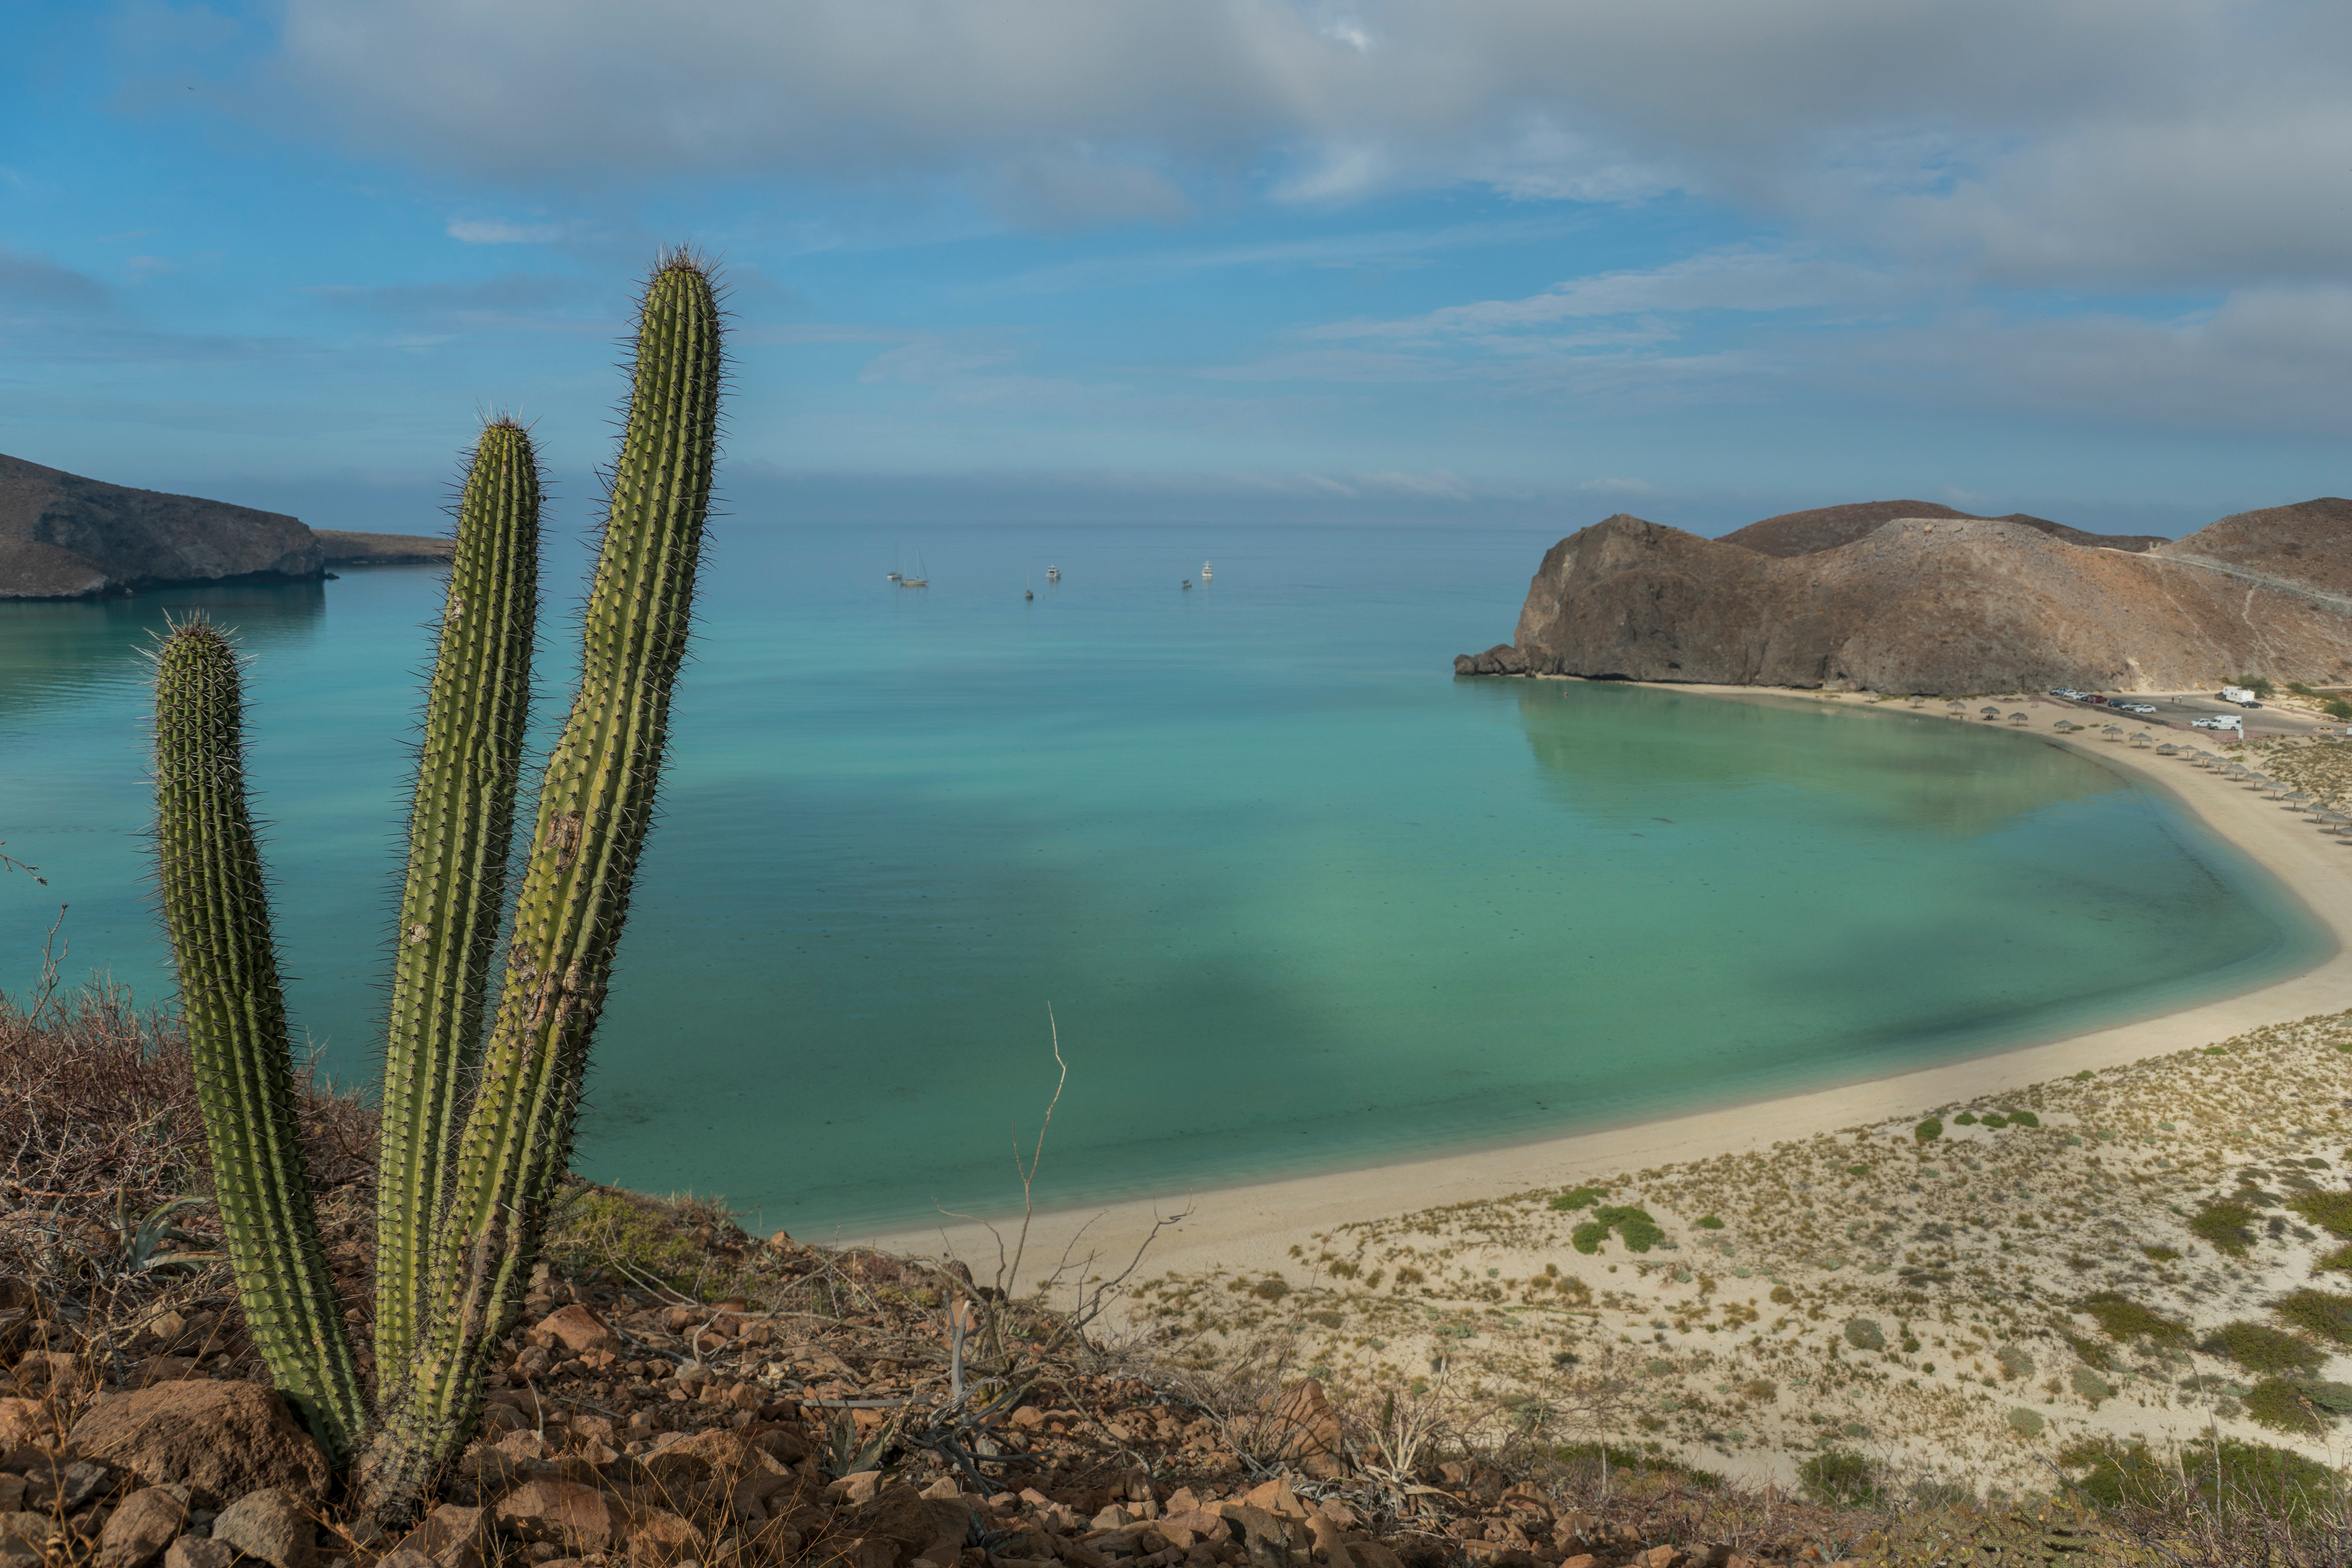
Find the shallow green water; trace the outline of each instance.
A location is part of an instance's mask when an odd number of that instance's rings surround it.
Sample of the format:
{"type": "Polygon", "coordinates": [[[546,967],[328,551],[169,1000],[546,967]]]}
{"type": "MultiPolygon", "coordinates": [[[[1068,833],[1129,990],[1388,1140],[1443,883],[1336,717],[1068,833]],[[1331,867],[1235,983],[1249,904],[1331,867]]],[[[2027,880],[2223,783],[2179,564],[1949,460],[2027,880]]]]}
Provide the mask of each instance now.
{"type": "MultiPolygon", "coordinates": [[[[1049,1002],[1071,1070],[1039,1187],[1047,1201],[1088,1201],[1606,1124],[1987,1051],[2245,986],[2312,960],[2323,942],[2276,886],[2159,797],[2035,738],[1916,717],[1752,706],[1621,686],[1454,680],[1449,656],[1505,636],[1544,538],[1518,531],[1377,534],[1229,529],[946,529],[921,541],[932,589],[892,590],[887,536],[734,522],[720,535],[665,800],[606,1016],[577,1163],[603,1180],[720,1193],[802,1233],[1004,1203],[1014,1191],[1011,1148],[1053,1089],[1049,1002]],[[1215,581],[1178,590],[1206,555],[1215,581]]],[[[409,733],[436,576],[387,569],[312,588],[202,590],[101,605],[0,607],[0,837],[52,883],[0,876],[0,976],[21,984],[55,902],[70,901],[71,968],[98,963],[151,999],[166,994],[137,837],[146,820],[138,645],[167,611],[198,603],[242,629],[254,660],[254,782],[268,817],[293,1013],[345,1078],[371,1073],[409,733]]]]}

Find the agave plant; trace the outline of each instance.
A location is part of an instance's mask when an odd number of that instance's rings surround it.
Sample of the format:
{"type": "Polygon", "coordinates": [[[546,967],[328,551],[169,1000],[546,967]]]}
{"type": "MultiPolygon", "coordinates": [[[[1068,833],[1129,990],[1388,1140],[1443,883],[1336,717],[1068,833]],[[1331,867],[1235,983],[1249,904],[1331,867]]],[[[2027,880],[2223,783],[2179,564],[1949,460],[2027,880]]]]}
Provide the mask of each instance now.
{"type": "Polygon", "coordinates": [[[279,1388],[338,1466],[355,1466],[362,1504],[385,1524],[403,1519],[478,1422],[490,1351],[515,1320],[567,1157],[587,1058],[653,809],[674,682],[683,656],[715,456],[722,359],[720,320],[706,268],[683,254],[659,263],[643,288],[628,409],[584,624],[580,683],[537,795],[535,828],[521,863],[493,1017],[486,1022],[516,809],[537,605],[539,473],[530,435],[511,420],[487,424],[471,457],[426,705],[394,962],[382,1105],[373,1391],[366,1386],[324,1263],[294,1116],[290,1050],[260,858],[244,790],[240,666],[230,641],[202,619],[177,625],[157,652],[156,760],[158,872],[227,1247],[252,1337],[279,1388]]]}

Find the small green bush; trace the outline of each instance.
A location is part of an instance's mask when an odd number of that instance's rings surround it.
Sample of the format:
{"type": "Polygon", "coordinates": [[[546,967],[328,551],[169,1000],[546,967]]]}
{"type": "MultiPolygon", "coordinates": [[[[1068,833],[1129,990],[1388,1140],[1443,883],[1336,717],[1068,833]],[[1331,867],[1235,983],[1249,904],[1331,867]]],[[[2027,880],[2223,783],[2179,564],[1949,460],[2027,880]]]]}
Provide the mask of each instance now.
{"type": "Polygon", "coordinates": [[[2032,1376],[2036,1370],[2036,1362],[2032,1355],[2019,1345],[2003,1346],[1997,1353],[1996,1359],[2004,1379],[2011,1380],[2032,1376]]]}
{"type": "Polygon", "coordinates": [[[1847,1167],[1847,1175],[1855,1177],[1867,1177],[1870,1173],[1871,1167],[1865,1164],[1857,1164],[1847,1167]]]}
{"type": "Polygon", "coordinates": [[[1844,1338],[1855,1348],[1870,1351],[1884,1351],[1887,1339],[1877,1321],[1858,1317],[1848,1321],[1844,1326],[1844,1338]]]}
{"type": "Polygon", "coordinates": [[[2326,1422],[2299,1390],[2282,1379],[2266,1378],[2255,1385],[2244,1399],[2247,1414],[2258,1424],[2277,1431],[2306,1435],[2318,1435],[2326,1430],[2326,1422]]]}
{"type": "Polygon", "coordinates": [[[2144,1255],[2154,1262],[2165,1263],[2180,1260],[2183,1255],[2180,1250],[2166,1245],[2149,1245],[2141,1248],[2144,1255]]]}
{"type": "Polygon", "coordinates": [[[2325,701],[2322,710],[2335,719],[2352,721],[2352,702],[2340,697],[2335,697],[2325,701]]]}
{"type": "Polygon", "coordinates": [[[2012,1111],[2007,1113],[2008,1122],[2012,1125],[2035,1129],[2041,1126],[2036,1112],[2028,1111],[2012,1111]]]}
{"type": "Polygon", "coordinates": [[[2068,1483],[2105,1508],[2131,1507],[2177,1514],[2183,1480],[2201,1505],[2282,1515],[2300,1525],[2338,1516],[2342,1479],[2324,1465],[2287,1450],[2236,1439],[2185,1447],[2176,1455],[2152,1455],[2145,1445],[2104,1438],[2070,1443],[2057,1456],[2061,1470],[2090,1472],[2068,1483]]]}
{"type": "Polygon", "coordinates": [[[2334,1381],[2321,1381],[2307,1378],[2296,1380],[2298,1388],[2303,1395],[2322,1411],[2332,1416],[2352,1415],[2352,1385],[2334,1381]]]}
{"type": "Polygon", "coordinates": [[[2301,1193],[2289,1199],[2287,1206],[2340,1240],[2352,1239],[2352,1192],[2301,1193]]]}
{"type": "Polygon", "coordinates": [[[1933,1141],[1941,1136],[1943,1129],[1941,1121],[1931,1117],[1920,1122],[1914,1127],[1913,1134],[1916,1141],[1923,1144],[1933,1141]]]}
{"type": "Polygon", "coordinates": [[[2103,1291],[2086,1297],[2080,1309],[2095,1319],[2109,1338],[2119,1342],[2127,1342],[2144,1336],[2160,1342],[2189,1340],[2192,1332],[2187,1325],[2165,1317],[2117,1292],[2103,1291]]]}
{"type": "Polygon", "coordinates": [[[2207,1354],[2223,1357],[2257,1374],[2304,1375],[2317,1372],[2327,1359],[2321,1351],[2297,1336],[2260,1324],[2239,1320],[2213,1331],[2198,1347],[2207,1354]]]}
{"type": "Polygon", "coordinates": [[[2103,1370],[2112,1368],[2112,1358],[2107,1348],[2094,1341],[2060,1330],[2060,1336],[2084,1363],[2103,1370]]]}
{"type": "Polygon", "coordinates": [[[2089,1401],[2095,1408],[2107,1398],[2113,1397],[2114,1389],[2099,1373],[2088,1367],[2077,1367],[2071,1375],[2070,1384],[2074,1392],[2089,1401]]]}
{"type": "Polygon", "coordinates": [[[1964,1111],[1955,1116],[1954,1121],[1956,1125],[1965,1126],[1975,1125],[1978,1119],[1972,1112],[1964,1111]]]}
{"type": "Polygon", "coordinates": [[[1571,1244],[1577,1252],[1588,1255],[1596,1254],[1609,1233],[1609,1225],[1595,1221],[1587,1221],[1576,1226],[1571,1235],[1571,1244]]]}
{"type": "Polygon", "coordinates": [[[1700,1228],[1710,1230],[1720,1230],[1725,1228],[1725,1222],[1718,1216],[1711,1214],[1700,1217],[1695,1223],[1700,1228]]]}
{"type": "Polygon", "coordinates": [[[2313,1266],[2315,1270],[2352,1272],[2352,1243],[2338,1248],[2315,1261],[2313,1266]]]}
{"type": "Polygon", "coordinates": [[[2006,1126],[2009,1118],[1998,1112],[1987,1113],[1981,1120],[1981,1124],[1989,1130],[1996,1130],[2006,1126]]]}
{"type": "Polygon", "coordinates": [[[1580,1186],[1554,1196],[1550,1201],[1550,1209],[1560,1212],[1574,1212],[1590,1207],[1606,1195],[1606,1189],[1593,1186],[1580,1186]]]}
{"type": "Polygon", "coordinates": [[[2205,1205],[2188,1222],[2189,1230],[2222,1252],[2234,1257],[2245,1258],[2254,1238],[2249,1228],[2256,1212],[2241,1202],[2219,1200],[2205,1205]]]}
{"type": "Polygon", "coordinates": [[[2039,1436],[2045,1428],[2044,1418],[2037,1412],[2027,1407],[2020,1406],[2011,1408],[2006,1417],[2008,1425],[2022,1438],[2031,1439],[2039,1436]]]}
{"type": "Polygon", "coordinates": [[[2321,1340],[2338,1345],[2352,1345],[2352,1298],[2308,1288],[2295,1292],[2273,1304],[2273,1311],[2292,1326],[2321,1340]]]}
{"type": "Polygon", "coordinates": [[[1798,1465],[1798,1476],[1807,1494],[1816,1501],[1827,1504],[1854,1506],[1875,1504],[1879,1499],[1879,1481],[1874,1468],[1865,1457],[1852,1451],[1831,1449],[1809,1458],[1798,1465]]]}
{"type": "Polygon", "coordinates": [[[1644,1254],[1666,1236],[1647,1211],[1637,1206],[1621,1206],[1603,1206],[1595,1211],[1594,1222],[1606,1228],[1613,1228],[1629,1251],[1644,1254]]]}

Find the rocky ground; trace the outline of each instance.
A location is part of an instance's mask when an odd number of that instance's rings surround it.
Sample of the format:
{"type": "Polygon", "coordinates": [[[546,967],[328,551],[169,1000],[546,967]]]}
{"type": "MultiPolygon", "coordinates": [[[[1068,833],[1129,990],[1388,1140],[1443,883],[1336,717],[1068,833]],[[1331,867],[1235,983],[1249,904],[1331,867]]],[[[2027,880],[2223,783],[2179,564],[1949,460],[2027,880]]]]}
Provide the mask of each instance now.
{"type": "MultiPolygon", "coordinates": [[[[0,1352],[0,1560],[109,1568],[593,1568],[812,1564],[819,1568],[1683,1568],[1750,1563],[2105,1560],[2226,1563],[2244,1548],[2327,1549],[2341,1478],[2285,1450],[2231,1439],[2180,1473],[2112,1432],[2175,1433],[2191,1416],[2283,1444],[2341,1403],[2329,1362],[2347,1327],[2324,1281],[2341,1262],[2342,1056],[2352,1021],[2331,1018],[1941,1116],[1940,1130],[1891,1126],[1331,1234],[1288,1275],[1157,1280],[1129,1301],[1107,1280],[1051,1313],[1024,1283],[877,1253],[746,1237],[718,1206],[574,1184],[491,1385],[485,1424],[414,1531],[384,1536],[365,1526],[250,1354],[212,1226],[182,1053],[167,1026],[101,998],[1,1011],[0,1352]],[[1799,1479],[1711,1474],[1773,1453],[1808,1455],[1799,1479]]],[[[364,1343],[369,1125],[363,1107],[314,1085],[303,1112],[332,1264],[364,1343]]]]}

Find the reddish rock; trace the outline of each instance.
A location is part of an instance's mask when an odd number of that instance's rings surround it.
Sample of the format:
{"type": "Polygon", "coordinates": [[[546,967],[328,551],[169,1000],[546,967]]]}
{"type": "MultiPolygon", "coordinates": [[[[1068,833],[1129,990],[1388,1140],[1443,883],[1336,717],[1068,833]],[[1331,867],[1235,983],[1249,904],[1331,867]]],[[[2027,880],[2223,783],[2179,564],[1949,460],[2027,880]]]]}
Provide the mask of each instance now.
{"type": "Polygon", "coordinates": [[[576,1483],[539,1478],[523,1484],[498,1503],[495,1515],[503,1531],[525,1542],[551,1542],[583,1554],[609,1550],[615,1535],[615,1522],[609,1500],[597,1489],[576,1483]]]}
{"type": "Polygon", "coordinates": [[[701,1556],[702,1534],[686,1519],[664,1510],[649,1509],[632,1516],[628,1526],[628,1553],[630,1561],[644,1568],[659,1568],[701,1556]]]}
{"type": "Polygon", "coordinates": [[[31,1445],[36,1439],[54,1430],[54,1425],[42,1403],[36,1400],[16,1397],[0,1398],[0,1452],[31,1445]]]}
{"type": "Polygon", "coordinates": [[[574,1302],[557,1310],[538,1324],[535,1332],[548,1335],[572,1352],[582,1354],[604,1351],[617,1352],[624,1348],[624,1341],[586,1306],[574,1302]]]}
{"type": "Polygon", "coordinates": [[[215,1498],[227,1499],[265,1488],[279,1488],[307,1502],[324,1494],[331,1477],[327,1461],[275,1392],[252,1383],[204,1380],[162,1384],[125,1394],[103,1397],[73,1426],[68,1439],[77,1451],[127,1469],[149,1485],[185,1484],[215,1498]]]}
{"type": "Polygon", "coordinates": [[[490,1527],[489,1515],[483,1508],[444,1504],[436,1508],[403,1539],[395,1550],[413,1552],[437,1568],[482,1568],[490,1527]]]}
{"type": "Polygon", "coordinates": [[[100,1533],[99,1568],[144,1568],[179,1535],[189,1511],[189,1490],[184,1486],[142,1488],[123,1500],[113,1511],[100,1533]]]}
{"type": "Polygon", "coordinates": [[[310,1568],[316,1559],[315,1522],[299,1498],[284,1489],[272,1487],[250,1492],[227,1506],[212,1522],[212,1540],[228,1545],[245,1556],[271,1564],[273,1568],[310,1568]]]}

